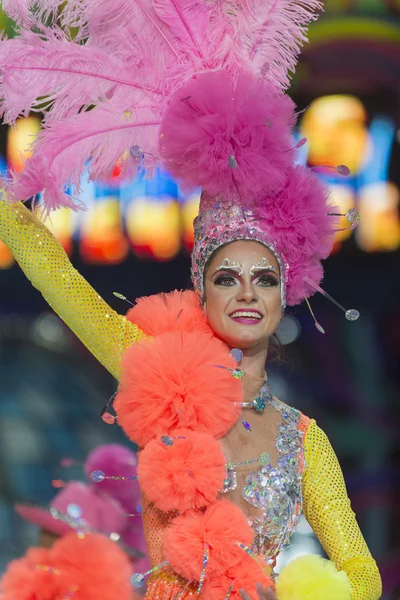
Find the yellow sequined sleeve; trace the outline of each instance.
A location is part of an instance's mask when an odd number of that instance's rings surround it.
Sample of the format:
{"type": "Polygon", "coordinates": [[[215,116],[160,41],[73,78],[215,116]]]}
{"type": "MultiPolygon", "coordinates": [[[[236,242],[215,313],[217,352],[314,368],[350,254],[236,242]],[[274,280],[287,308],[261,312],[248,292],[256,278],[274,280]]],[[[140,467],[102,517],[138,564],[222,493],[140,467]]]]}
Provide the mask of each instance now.
{"type": "Polygon", "coordinates": [[[303,478],[304,511],[307,519],[321,543],[324,549],[337,568],[346,572],[352,587],[352,600],[377,600],[382,594],[381,580],[377,566],[369,551],[358,525],[348,497],[341,469],[334,451],[325,433],[312,420],[307,430],[304,444],[305,460],[305,469],[303,478]]]}
{"type": "Polygon", "coordinates": [[[143,332],[136,326],[110,308],[107,304],[75,269],[70,262],[64,250],[49,230],[21,203],[10,204],[0,195],[0,239],[7,245],[32,285],[39,290],[48,303],[93,354],[115,378],[119,378],[121,356],[125,349],[144,336],[143,332]]]}

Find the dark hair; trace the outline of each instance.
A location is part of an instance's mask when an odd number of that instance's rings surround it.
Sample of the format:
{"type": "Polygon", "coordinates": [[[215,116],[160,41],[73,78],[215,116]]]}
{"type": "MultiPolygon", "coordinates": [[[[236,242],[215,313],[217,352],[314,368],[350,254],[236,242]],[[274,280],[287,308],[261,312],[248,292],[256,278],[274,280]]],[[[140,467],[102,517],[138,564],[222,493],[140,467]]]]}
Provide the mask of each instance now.
{"type": "Polygon", "coordinates": [[[284,346],[280,341],[278,335],[275,333],[270,337],[269,342],[267,358],[267,362],[283,363],[284,359],[284,346]]]}

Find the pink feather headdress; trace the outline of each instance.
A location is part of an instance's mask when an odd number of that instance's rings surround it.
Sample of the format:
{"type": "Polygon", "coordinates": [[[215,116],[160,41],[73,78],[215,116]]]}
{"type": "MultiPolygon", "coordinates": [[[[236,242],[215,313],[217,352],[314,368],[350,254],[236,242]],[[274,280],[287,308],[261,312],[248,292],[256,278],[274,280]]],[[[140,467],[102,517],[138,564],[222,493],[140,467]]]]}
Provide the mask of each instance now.
{"type": "Polygon", "coordinates": [[[309,24],[322,7],[322,0],[68,0],[3,0],[3,9],[19,24],[19,37],[0,41],[0,114],[8,124],[34,110],[44,114],[43,127],[24,170],[10,182],[10,192],[14,200],[24,200],[42,191],[46,211],[62,206],[79,207],[80,180],[87,167],[90,179],[108,179],[117,161],[122,162],[122,177],[131,178],[144,169],[149,177],[157,167],[166,167],[187,191],[201,187],[203,192],[196,232],[192,272],[195,288],[202,294],[205,263],[219,245],[235,239],[256,239],[273,250],[281,264],[283,303],[296,304],[314,292],[322,277],[321,259],[328,255],[333,241],[334,224],[324,188],[308,169],[294,166],[295,150],[291,132],[296,117],[293,103],[285,93],[309,24]]]}

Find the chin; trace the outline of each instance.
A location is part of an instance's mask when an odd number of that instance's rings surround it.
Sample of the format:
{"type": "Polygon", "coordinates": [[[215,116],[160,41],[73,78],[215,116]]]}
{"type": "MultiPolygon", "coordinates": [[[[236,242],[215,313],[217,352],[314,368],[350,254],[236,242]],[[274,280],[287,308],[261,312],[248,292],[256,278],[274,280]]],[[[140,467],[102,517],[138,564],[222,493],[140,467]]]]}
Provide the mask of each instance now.
{"type": "Polygon", "coordinates": [[[241,335],[234,335],[231,333],[224,332],[222,333],[216,332],[219,337],[231,348],[238,348],[242,350],[246,350],[254,347],[264,342],[267,338],[267,336],[260,338],[259,336],[255,336],[249,332],[247,333],[241,333],[241,335]]]}

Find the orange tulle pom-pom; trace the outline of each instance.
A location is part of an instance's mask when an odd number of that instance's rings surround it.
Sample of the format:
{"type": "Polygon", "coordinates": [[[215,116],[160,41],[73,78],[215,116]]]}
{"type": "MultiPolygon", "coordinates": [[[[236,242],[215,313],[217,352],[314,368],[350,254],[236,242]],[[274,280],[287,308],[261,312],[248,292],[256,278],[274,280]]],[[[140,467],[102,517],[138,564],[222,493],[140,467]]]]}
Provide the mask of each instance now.
{"type": "Polygon", "coordinates": [[[132,596],[132,587],[130,583],[131,565],[128,557],[125,553],[117,544],[101,534],[85,534],[84,538],[80,538],[73,532],[56,541],[51,551],[53,560],[64,578],[68,580],[69,585],[76,588],[71,600],[113,600],[130,600],[132,596]]]}
{"type": "Polygon", "coordinates": [[[253,600],[260,600],[256,588],[258,582],[265,588],[269,588],[273,586],[273,581],[270,576],[271,568],[259,558],[253,558],[245,553],[240,563],[234,567],[227,570],[226,574],[205,579],[203,590],[203,596],[208,600],[225,600],[228,592],[231,588],[230,600],[241,600],[240,591],[243,588],[253,600]]]}
{"type": "Polygon", "coordinates": [[[141,488],[148,500],[154,503],[161,511],[179,510],[181,513],[189,509],[200,509],[214,502],[223,486],[226,473],[225,458],[220,445],[208,434],[198,433],[185,429],[173,430],[169,439],[173,445],[167,445],[160,439],[150,441],[139,455],[138,473],[141,488]]]}
{"type": "Polygon", "coordinates": [[[118,422],[130,439],[143,448],[152,438],[166,434],[178,428],[186,428],[207,433],[218,439],[227,433],[237,419],[239,412],[235,402],[243,401],[243,390],[240,380],[234,378],[231,371],[219,366],[234,370],[237,366],[225,344],[211,335],[203,333],[181,333],[177,332],[160,335],[133,345],[127,350],[122,360],[122,372],[120,388],[113,404],[118,415],[118,422]]]}
{"type": "Polygon", "coordinates": [[[203,511],[192,511],[176,518],[164,533],[163,542],[164,555],[174,569],[178,574],[191,581],[199,581],[202,570],[205,545],[209,547],[209,558],[206,570],[206,578],[217,575],[223,575],[229,567],[236,567],[243,559],[246,553],[238,546],[237,542],[241,542],[248,546],[252,543],[253,533],[243,512],[238,507],[227,500],[220,500],[203,511]]]}
{"type": "Polygon", "coordinates": [[[148,335],[153,336],[175,331],[190,332],[196,331],[209,333],[211,329],[206,318],[197,296],[194,292],[189,290],[183,291],[176,290],[167,294],[163,293],[155,295],[139,298],[135,306],[127,312],[127,318],[134,323],[148,335]]]}
{"type": "Polygon", "coordinates": [[[52,548],[48,550],[37,548],[30,549],[24,558],[11,562],[0,583],[0,587],[2,600],[60,600],[67,598],[74,600],[115,600],[133,600],[133,591],[130,583],[131,567],[127,555],[113,542],[108,538],[99,534],[87,534],[81,538],[73,531],[55,542],[52,548]]]}
{"type": "Polygon", "coordinates": [[[50,550],[39,548],[31,548],[25,557],[12,561],[8,566],[6,571],[0,581],[0,593],[2,600],[54,600],[60,588],[60,582],[51,567],[50,550]]]}

